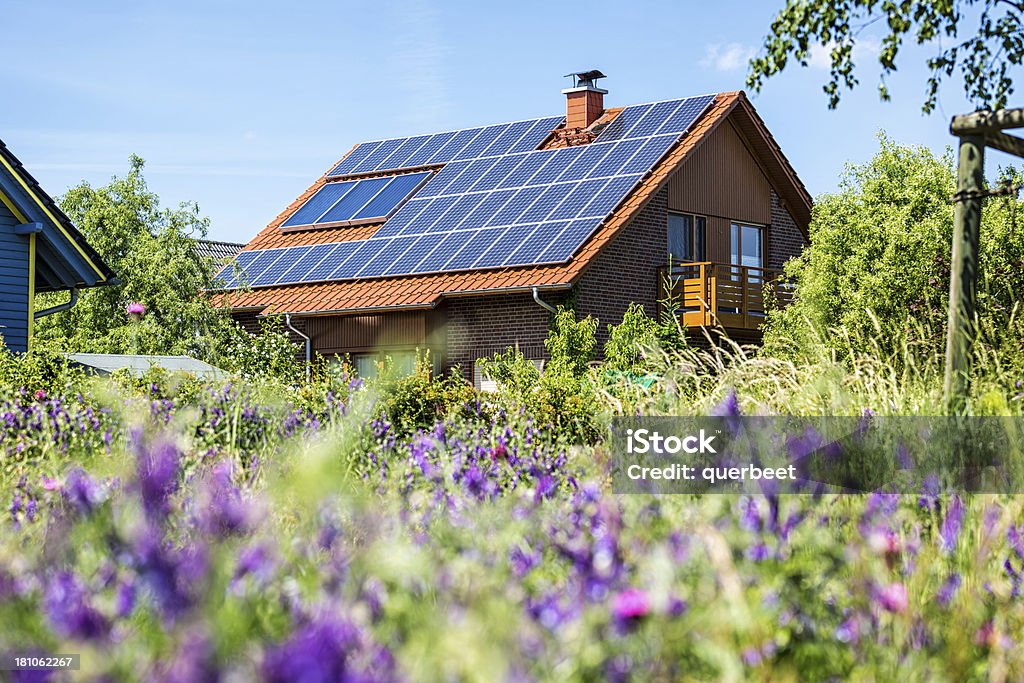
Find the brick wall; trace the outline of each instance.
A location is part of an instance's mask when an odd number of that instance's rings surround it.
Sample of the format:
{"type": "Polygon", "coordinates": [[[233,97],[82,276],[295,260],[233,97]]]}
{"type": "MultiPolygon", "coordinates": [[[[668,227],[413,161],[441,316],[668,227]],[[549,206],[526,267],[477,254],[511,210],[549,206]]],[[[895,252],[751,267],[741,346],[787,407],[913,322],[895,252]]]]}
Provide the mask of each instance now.
{"type": "Polygon", "coordinates": [[[608,336],[608,324],[619,324],[629,304],[634,302],[642,304],[647,314],[652,317],[657,316],[658,282],[658,268],[667,261],[667,189],[662,189],[595,260],[579,282],[577,311],[580,316],[590,315],[600,320],[597,332],[600,353],[608,336]]]}
{"type": "MultiPolygon", "coordinates": [[[[461,366],[464,377],[469,378],[474,360],[517,347],[530,359],[542,359],[547,357],[544,341],[548,335],[550,314],[533,300],[531,293],[456,298],[448,300],[445,337],[447,345],[445,371],[457,365],[461,366]]],[[[566,295],[542,290],[541,299],[553,305],[564,302],[566,295]]]]}
{"type": "Polygon", "coordinates": [[[771,198],[771,227],[768,241],[767,268],[772,269],[781,269],[786,261],[795,256],[799,255],[806,244],[806,240],[787,210],[783,207],[777,194],[772,189],[771,198]]]}

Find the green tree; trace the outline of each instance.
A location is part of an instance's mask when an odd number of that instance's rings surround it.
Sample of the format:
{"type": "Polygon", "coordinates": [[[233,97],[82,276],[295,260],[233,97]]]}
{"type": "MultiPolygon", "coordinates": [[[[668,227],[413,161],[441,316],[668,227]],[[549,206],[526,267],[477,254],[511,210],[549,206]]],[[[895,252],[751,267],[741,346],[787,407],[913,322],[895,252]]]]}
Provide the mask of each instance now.
{"type": "MultiPolygon", "coordinates": [[[[950,199],[955,187],[950,150],[940,158],[926,148],[903,146],[880,134],[880,150],[868,163],[847,167],[838,193],[817,199],[810,228],[811,243],[801,256],[787,263],[786,272],[796,283],[798,297],[793,305],[768,315],[765,343],[772,354],[798,350],[818,338],[839,351],[849,343],[882,343],[897,336],[905,339],[907,330],[917,331],[914,340],[934,349],[940,349],[944,338],[953,214],[950,199]]],[[[979,309],[991,323],[1005,330],[1024,286],[1024,226],[1016,227],[1017,199],[990,199],[983,216],[979,309]]]]}
{"type": "MultiPolygon", "coordinates": [[[[84,182],[68,191],[60,206],[118,275],[120,285],[85,290],[72,310],[38,320],[37,340],[67,350],[90,352],[188,354],[216,362],[221,358],[236,326],[225,312],[213,306],[203,290],[211,285],[215,264],[197,254],[193,238],[205,237],[209,222],[194,203],[183,202],[175,209],[161,208],[158,196],[148,189],[143,173],[144,160],[132,155],[128,175],[113,178],[107,186],[95,188],[84,182]],[[136,320],[125,312],[130,302],[143,303],[147,312],[136,320]]],[[[41,297],[39,307],[51,305],[59,297],[41,297]]]]}
{"type": "Polygon", "coordinates": [[[605,364],[607,368],[623,372],[642,374],[648,371],[649,366],[644,353],[658,345],[658,323],[646,314],[642,305],[634,303],[630,305],[624,315],[621,323],[617,325],[608,325],[609,337],[604,346],[605,364]]]}
{"type": "Polygon", "coordinates": [[[552,319],[549,336],[544,342],[550,356],[550,365],[557,371],[565,370],[577,378],[586,374],[589,362],[594,358],[596,347],[595,333],[599,321],[589,316],[577,322],[574,310],[560,306],[552,319]]]}
{"type": "Polygon", "coordinates": [[[839,104],[842,89],[852,89],[858,84],[854,62],[856,41],[870,25],[883,25],[888,28],[877,57],[882,71],[878,90],[883,101],[890,99],[885,77],[896,71],[899,53],[905,42],[912,40],[919,45],[936,45],[936,52],[925,61],[930,72],[923,109],[927,113],[934,109],[940,84],[958,70],[962,77],[966,96],[979,108],[1003,108],[1013,90],[1012,70],[1024,61],[1024,3],[1005,0],[823,0],[787,0],[787,4],[776,16],[764,41],[761,54],[751,61],[748,85],[756,93],[767,79],[783,71],[794,60],[806,68],[812,47],[823,46],[830,51],[831,68],[829,82],[823,87],[832,109],[839,104]]]}

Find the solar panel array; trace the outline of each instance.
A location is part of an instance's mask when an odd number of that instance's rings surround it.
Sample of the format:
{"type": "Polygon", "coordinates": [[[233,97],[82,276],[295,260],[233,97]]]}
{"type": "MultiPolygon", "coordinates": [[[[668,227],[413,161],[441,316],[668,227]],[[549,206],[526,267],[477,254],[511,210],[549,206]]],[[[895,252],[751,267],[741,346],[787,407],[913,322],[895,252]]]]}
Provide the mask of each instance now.
{"type": "MultiPolygon", "coordinates": [[[[713,102],[714,95],[626,108],[590,145],[544,150],[518,151],[526,132],[502,154],[486,156],[497,140],[515,135],[507,130],[499,133],[487,145],[472,152],[476,158],[453,158],[368,239],[329,244],[242,252],[232,268],[225,269],[216,279],[220,288],[231,289],[245,284],[256,287],[373,277],[420,274],[500,267],[562,263],[568,259],[713,102]]],[[[332,212],[326,205],[336,206],[352,189],[327,190],[363,180],[330,182],[320,192],[328,192],[320,202],[315,194],[296,214],[310,208],[299,220],[306,221],[318,210],[320,223],[332,212]]],[[[373,152],[361,156],[345,173],[358,173],[365,162],[382,169],[394,162],[373,152]]],[[[414,153],[405,164],[417,165],[414,153]]],[[[446,135],[453,140],[464,131],[446,135]]]]}
{"type": "Polygon", "coordinates": [[[625,108],[597,137],[597,141],[601,142],[668,134],[680,135],[688,130],[699,117],[715,99],[715,95],[706,95],[690,98],[630,106],[625,108]]]}
{"type": "Polygon", "coordinates": [[[290,217],[283,223],[282,227],[314,225],[366,219],[383,218],[390,215],[431,173],[423,172],[396,176],[327,183],[311,197],[290,217]]]}
{"type": "Polygon", "coordinates": [[[452,161],[508,154],[536,149],[556,126],[561,124],[565,117],[549,117],[429,135],[361,143],[327,175],[331,177],[447,163],[452,161]]]}

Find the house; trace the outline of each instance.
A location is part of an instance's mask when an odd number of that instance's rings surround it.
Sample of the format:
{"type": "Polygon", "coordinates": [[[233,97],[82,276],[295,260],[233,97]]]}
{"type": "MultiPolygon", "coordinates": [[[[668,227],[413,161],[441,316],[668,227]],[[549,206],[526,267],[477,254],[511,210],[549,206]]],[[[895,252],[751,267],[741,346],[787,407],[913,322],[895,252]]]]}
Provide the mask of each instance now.
{"type": "Polygon", "coordinates": [[[117,283],[114,274],[2,141],[0,139],[0,335],[8,349],[24,353],[31,345],[34,319],[65,310],[75,305],[80,289],[117,283]],[[42,310],[35,310],[35,295],[46,292],[60,292],[69,291],[68,302],[42,310]]]}
{"type": "Polygon", "coordinates": [[[792,292],[777,281],[779,268],[805,246],[812,199],[743,92],[729,92],[606,109],[597,71],[574,74],[573,87],[565,89],[565,114],[463,130],[358,144],[259,233],[218,277],[224,303],[250,329],[259,316],[280,315],[309,353],[350,355],[359,369],[369,372],[384,353],[408,368],[417,349],[429,349],[440,371],[456,366],[473,373],[476,360],[513,347],[542,362],[552,307],[572,301],[579,316],[597,316],[601,335],[636,301],[652,316],[669,293],[675,296],[688,329],[718,326],[737,339],[757,341],[764,316],[766,286],[784,303],[792,292]]]}

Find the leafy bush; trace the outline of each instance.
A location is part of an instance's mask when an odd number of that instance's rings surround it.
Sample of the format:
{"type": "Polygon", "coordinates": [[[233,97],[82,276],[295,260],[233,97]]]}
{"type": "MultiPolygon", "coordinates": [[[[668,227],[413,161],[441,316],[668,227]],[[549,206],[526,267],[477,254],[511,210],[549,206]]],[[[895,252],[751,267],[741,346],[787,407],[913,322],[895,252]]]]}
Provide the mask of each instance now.
{"type": "MultiPolygon", "coordinates": [[[[951,198],[955,190],[952,154],[938,157],[924,147],[903,147],[881,134],[879,152],[866,164],[848,167],[837,194],[820,197],[815,204],[811,229],[811,244],[800,257],[788,262],[785,273],[795,281],[798,298],[792,306],[770,313],[764,342],[768,354],[784,357],[803,352],[820,343],[843,355],[850,349],[867,352],[872,344],[881,344],[886,355],[896,350],[885,338],[904,338],[907,331],[912,333],[911,345],[937,348],[943,344],[947,302],[953,214],[951,198]]],[[[1000,329],[1005,329],[1024,289],[1024,233],[1014,227],[1018,203],[1014,198],[988,201],[982,214],[979,311],[1000,329]]]]}
{"type": "Polygon", "coordinates": [[[372,385],[382,391],[380,414],[391,422],[397,435],[406,436],[418,430],[428,430],[448,416],[459,415],[467,416],[473,412],[477,403],[477,393],[455,369],[448,376],[434,377],[429,354],[418,357],[414,374],[403,377],[395,377],[387,372],[372,385]]]}
{"type": "Polygon", "coordinates": [[[596,349],[595,333],[598,321],[590,317],[577,321],[571,309],[561,308],[553,318],[550,332],[545,344],[551,357],[542,372],[518,350],[510,349],[483,362],[482,371],[500,386],[497,402],[509,411],[525,411],[536,424],[569,442],[591,443],[598,438],[599,432],[596,420],[601,406],[595,394],[593,376],[588,365],[596,349]]]}
{"type": "Polygon", "coordinates": [[[237,324],[233,325],[226,348],[226,369],[236,372],[244,379],[252,381],[277,381],[287,384],[295,384],[300,383],[305,373],[304,362],[299,360],[303,352],[300,346],[292,342],[280,317],[266,317],[260,319],[260,334],[249,334],[237,324]]]}
{"type": "Polygon", "coordinates": [[[71,395],[85,388],[86,378],[84,370],[65,356],[43,347],[36,346],[28,353],[17,354],[12,352],[4,345],[0,343],[0,398],[18,393],[49,395],[71,395]]]}

